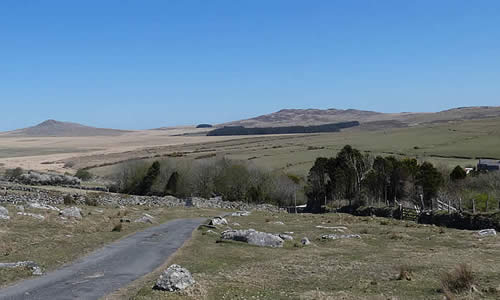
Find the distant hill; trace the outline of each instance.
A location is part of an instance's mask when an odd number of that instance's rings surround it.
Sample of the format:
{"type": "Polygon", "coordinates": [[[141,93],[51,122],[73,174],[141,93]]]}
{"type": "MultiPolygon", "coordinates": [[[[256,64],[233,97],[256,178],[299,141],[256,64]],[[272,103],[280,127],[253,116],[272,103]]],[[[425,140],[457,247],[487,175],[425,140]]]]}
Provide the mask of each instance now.
{"type": "Polygon", "coordinates": [[[405,127],[428,123],[444,122],[487,118],[496,117],[500,117],[500,107],[477,106],[479,107],[463,107],[432,113],[413,113],[409,112],[397,113],[384,113],[352,109],[343,110],[337,109],[284,109],[277,112],[256,117],[244,120],[230,122],[218,125],[218,127],[227,126],[264,127],[291,126],[308,126],[342,122],[357,121],[361,123],[361,127],[370,128],[384,128],[405,127]]]}
{"type": "Polygon", "coordinates": [[[76,123],[56,121],[57,120],[47,120],[35,126],[3,133],[2,135],[36,137],[68,137],[91,136],[113,136],[120,135],[129,131],[110,129],[90,127],[76,123]]]}

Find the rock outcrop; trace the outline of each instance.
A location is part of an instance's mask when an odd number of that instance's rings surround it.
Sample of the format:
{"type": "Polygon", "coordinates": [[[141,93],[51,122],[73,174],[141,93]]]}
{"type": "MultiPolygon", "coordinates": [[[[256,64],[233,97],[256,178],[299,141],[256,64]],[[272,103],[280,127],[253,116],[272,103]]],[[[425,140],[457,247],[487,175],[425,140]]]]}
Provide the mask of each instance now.
{"type": "Polygon", "coordinates": [[[215,226],[228,225],[228,221],[225,218],[221,217],[215,217],[210,221],[209,225],[215,226]]]}
{"type": "Polygon", "coordinates": [[[19,261],[21,262],[9,263],[0,263],[0,269],[3,268],[27,268],[31,269],[33,275],[37,275],[38,276],[43,275],[43,273],[40,267],[35,262],[31,261],[19,261]]]}
{"type": "Polygon", "coordinates": [[[154,217],[148,214],[144,214],[143,216],[135,220],[134,222],[139,223],[146,223],[153,224],[154,222],[154,217]]]}
{"type": "Polygon", "coordinates": [[[173,291],[182,290],[186,288],[195,283],[195,281],[192,276],[190,272],[186,269],[178,265],[173,264],[164,271],[160,276],[156,283],[154,288],[157,289],[167,291],[173,291]]]}
{"type": "Polygon", "coordinates": [[[253,229],[246,230],[227,230],[221,233],[221,239],[226,240],[231,240],[243,242],[253,245],[267,247],[283,247],[284,240],[275,234],[260,232],[253,229]]]}
{"type": "Polygon", "coordinates": [[[346,239],[357,238],[361,238],[361,236],[357,234],[328,234],[322,236],[322,239],[330,239],[334,240],[339,239],[346,239]]]}
{"type": "Polygon", "coordinates": [[[9,213],[7,209],[8,208],[6,208],[2,206],[0,206],[0,220],[9,220],[10,218],[9,213]]]}
{"type": "Polygon", "coordinates": [[[81,210],[77,207],[69,207],[71,208],[66,208],[61,211],[60,213],[63,217],[68,218],[82,219],[81,210]]]}

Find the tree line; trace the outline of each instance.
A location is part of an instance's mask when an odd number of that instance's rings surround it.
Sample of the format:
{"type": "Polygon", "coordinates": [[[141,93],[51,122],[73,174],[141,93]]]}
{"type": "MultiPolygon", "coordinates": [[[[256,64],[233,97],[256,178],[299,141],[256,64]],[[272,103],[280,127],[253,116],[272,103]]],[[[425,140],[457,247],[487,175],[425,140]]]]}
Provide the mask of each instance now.
{"type": "Polygon", "coordinates": [[[352,127],[359,126],[359,121],[353,121],[351,122],[346,122],[309,126],[296,126],[274,127],[260,127],[248,128],[241,126],[228,126],[212,130],[206,134],[209,136],[216,136],[239,135],[254,135],[277,134],[286,134],[309,133],[334,132],[338,132],[342,129],[352,127]]]}
{"type": "Polygon", "coordinates": [[[498,208],[499,174],[474,174],[467,176],[465,170],[459,166],[455,167],[451,172],[446,168],[439,168],[428,162],[419,163],[415,158],[406,158],[400,159],[393,156],[384,157],[380,156],[373,157],[347,145],[334,157],[327,158],[323,157],[317,158],[307,177],[306,193],[308,210],[312,212],[319,212],[329,202],[337,200],[346,200],[350,206],[355,205],[385,205],[389,206],[404,200],[422,208],[432,208],[433,200],[438,198],[458,207],[470,208],[472,202],[480,204],[485,192],[488,193],[489,208],[498,208]]]}
{"type": "Polygon", "coordinates": [[[136,195],[152,195],[159,196],[172,195],[180,198],[194,196],[206,198],[220,196],[226,201],[241,201],[251,203],[269,203],[281,206],[290,205],[300,185],[300,178],[290,174],[258,168],[250,164],[238,161],[223,159],[211,159],[203,161],[173,160],[159,160],[152,162],[137,161],[124,164],[119,167],[114,176],[114,183],[109,190],[117,192],[136,195]]]}

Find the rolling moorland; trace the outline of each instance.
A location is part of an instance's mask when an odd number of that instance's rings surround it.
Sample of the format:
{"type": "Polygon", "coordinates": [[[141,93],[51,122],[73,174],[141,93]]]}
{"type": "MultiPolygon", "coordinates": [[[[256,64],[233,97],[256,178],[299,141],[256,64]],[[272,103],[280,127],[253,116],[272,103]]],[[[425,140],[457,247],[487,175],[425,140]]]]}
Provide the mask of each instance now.
{"type": "MultiPolygon", "coordinates": [[[[253,211],[247,216],[226,216],[227,224],[203,227],[193,233],[193,238],[161,267],[103,299],[444,299],[497,299],[500,294],[498,254],[500,250],[497,236],[482,237],[475,231],[446,228],[406,221],[373,217],[359,217],[338,213],[296,215],[248,206],[243,209],[253,211]],[[220,238],[224,230],[251,228],[264,232],[290,235],[294,239],[285,241],[282,248],[259,247],[220,238]],[[152,289],[160,273],[173,262],[188,268],[197,282],[189,289],[172,293],[152,289]],[[473,270],[466,289],[452,292],[443,290],[445,282],[452,284],[462,262],[473,270]],[[356,237],[332,240],[322,237],[330,233],[356,237]],[[302,244],[302,237],[307,237],[312,244],[302,244]]],[[[190,127],[135,131],[120,131],[94,128],[72,123],[49,121],[30,128],[0,134],[0,168],[5,169],[21,166],[26,169],[74,173],[84,168],[100,179],[111,178],[123,165],[131,161],[151,161],[166,158],[180,162],[207,161],[223,157],[268,169],[282,171],[305,177],[317,157],[332,157],[347,144],[369,154],[387,156],[412,157],[446,167],[476,165],[478,157],[500,159],[500,107],[459,108],[439,113],[411,114],[386,114],[349,110],[286,110],[266,116],[214,126],[218,128],[225,126],[270,127],[298,124],[305,126],[347,121],[356,116],[360,126],[332,133],[294,134],[210,137],[205,134],[211,129],[190,127]]],[[[45,272],[53,270],[107,244],[144,229],[175,218],[200,217],[208,219],[235,211],[222,206],[201,208],[166,205],[161,198],[122,195],[64,187],[32,187],[20,184],[0,195],[0,199],[38,199],[47,194],[56,210],[49,210],[12,201],[4,205],[11,213],[10,220],[0,222],[0,262],[35,260],[45,272]],[[76,206],[81,210],[81,218],[61,218],[59,211],[76,206]],[[153,224],[137,222],[145,213],[154,217],[153,224]],[[125,202],[108,202],[122,196],[125,202]]],[[[1,287],[32,276],[30,270],[20,269],[0,270],[1,287]]],[[[99,280],[98,276],[86,280],[99,280]]]]}

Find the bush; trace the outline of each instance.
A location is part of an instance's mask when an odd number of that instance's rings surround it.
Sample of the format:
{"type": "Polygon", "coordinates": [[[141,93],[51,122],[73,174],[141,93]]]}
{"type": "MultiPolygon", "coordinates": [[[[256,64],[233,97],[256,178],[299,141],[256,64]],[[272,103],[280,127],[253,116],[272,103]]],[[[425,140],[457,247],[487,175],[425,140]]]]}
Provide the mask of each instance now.
{"type": "Polygon", "coordinates": [[[465,291],[469,291],[474,283],[474,276],[472,270],[470,266],[466,264],[459,264],[453,271],[444,273],[441,278],[441,283],[442,287],[445,292],[459,293],[465,291]]]}
{"type": "Polygon", "coordinates": [[[76,172],[75,177],[76,177],[83,181],[87,181],[91,179],[92,179],[92,175],[89,171],[82,169],[80,169],[76,172]]]}
{"type": "Polygon", "coordinates": [[[66,205],[72,205],[76,204],[75,200],[73,196],[69,194],[65,194],[67,195],[64,195],[63,199],[63,203],[66,205]]]}
{"type": "Polygon", "coordinates": [[[113,227],[112,232],[121,232],[122,228],[122,223],[119,223],[117,224],[113,227]]]}
{"type": "Polygon", "coordinates": [[[92,197],[86,196],[85,199],[85,205],[90,206],[98,206],[98,202],[97,199],[92,197]]]}
{"type": "Polygon", "coordinates": [[[7,169],[5,172],[5,178],[9,181],[15,181],[20,178],[24,171],[22,168],[18,167],[14,169],[7,169]]]}

